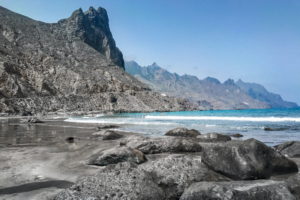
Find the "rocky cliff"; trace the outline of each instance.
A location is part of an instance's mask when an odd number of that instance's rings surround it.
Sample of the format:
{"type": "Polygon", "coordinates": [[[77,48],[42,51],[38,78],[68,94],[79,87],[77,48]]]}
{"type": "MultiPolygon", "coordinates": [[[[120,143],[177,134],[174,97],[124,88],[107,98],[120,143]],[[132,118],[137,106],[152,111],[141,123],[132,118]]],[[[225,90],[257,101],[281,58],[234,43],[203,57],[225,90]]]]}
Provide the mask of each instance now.
{"type": "Polygon", "coordinates": [[[80,9],[75,11],[68,19],[61,20],[57,23],[49,24],[33,20],[0,7],[0,113],[31,114],[46,112],[95,111],[114,111],[118,112],[135,111],[162,111],[192,109],[196,108],[186,101],[162,96],[158,93],[152,92],[147,86],[128,74],[124,70],[124,62],[122,54],[117,47],[110,31],[107,13],[104,8],[95,9],[91,7],[88,11],[84,12],[80,9]]]}
{"type": "Polygon", "coordinates": [[[257,84],[248,84],[241,81],[235,82],[234,80],[230,79],[222,83],[217,79],[210,77],[200,80],[196,76],[186,75],[181,76],[175,73],[171,73],[160,67],[155,63],[146,67],[142,67],[133,61],[125,62],[126,71],[134,76],[141,81],[149,85],[153,89],[162,93],[177,97],[181,97],[183,96],[196,103],[204,109],[237,109],[260,108],[284,108],[297,107],[297,104],[284,101],[279,95],[273,94],[257,84]]]}

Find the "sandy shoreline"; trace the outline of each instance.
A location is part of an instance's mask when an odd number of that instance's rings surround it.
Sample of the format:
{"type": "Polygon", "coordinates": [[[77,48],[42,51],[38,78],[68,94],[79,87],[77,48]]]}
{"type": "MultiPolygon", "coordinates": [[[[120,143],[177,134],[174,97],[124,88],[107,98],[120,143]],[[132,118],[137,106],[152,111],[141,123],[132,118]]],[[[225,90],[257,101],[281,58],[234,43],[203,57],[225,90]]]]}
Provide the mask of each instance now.
{"type": "MultiPolygon", "coordinates": [[[[0,199],[11,199],[15,200],[32,199],[40,200],[47,199],[51,199],[58,193],[69,187],[79,179],[84,176],[96,174],[99,170],[106,167],[87,165],[87,162],[91,155],[104,150],[120,146],[120,140],[102,140],[93,133],[98,132],[97,127],[100,124],[91,124],[66,122],[62,119],[42,120],[45,122],[33,124],[29,123],[22,123],[22,118],[2,118],[0,121],[0,199]],[[74,138],[74,142],[65,140],[70,137],[74,138]]],[[[163,158],[171,154],[170,153],[160,154],[147,154],[148,162],[159,158],[163,158]]],[[[124,136],[141,135],[136,133],[117,131],[117,133],[124,136]]],[[[273,177],[271,178],[275,180],[282,180],[292,175],[288,175],[273,177]]],[[[299,159],[294,159],[299,166],[299,159]]],[[[184,152],[178,155],[185,155],[184,152]]]]}
{"type": "MultiPolygon", "coordinates": [[[[95,173],[100,168],[86,164],[86,159],[92,154],[109,147],[118,145],[118,142],[113,140],[104,141],[100,141],[91,134],[97,131],[97,124],[83,124],[65,122],[61,119],[51,120],[45,120],[45,123],[37,124],[20,123],[20,118],[7,118],[1,119],[0,130],[0,199],[24,199],[26,195],[26,199],[41,199],[46,198],[45,193],[54,194],[62,190],[49,184],[49,188],[40,184],[36,187],[27,184],[54,181],[66,181],[72,183],[76,181],[78,177],[95,173]],[[3,195],[9,193],[12,187],[22,185],[28,188],[26,192],[3,195]],[[69,137],[75,137],[74,143],[70,143],[65,140],[69,137]]],[[[119,132],[122,134],[130,135],[134,133],[119,132]]],[[[63,188],[69,186],[69,183],[61,186],[63,188]]]]}

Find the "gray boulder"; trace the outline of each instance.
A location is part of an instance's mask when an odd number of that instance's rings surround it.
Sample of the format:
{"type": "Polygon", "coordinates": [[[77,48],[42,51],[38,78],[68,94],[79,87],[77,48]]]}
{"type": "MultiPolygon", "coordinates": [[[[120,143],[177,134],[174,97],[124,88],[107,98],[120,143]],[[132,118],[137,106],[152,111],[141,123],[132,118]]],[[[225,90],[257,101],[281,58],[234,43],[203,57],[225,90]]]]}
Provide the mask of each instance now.
{"type": "Polygon", "coordinates": [[[119,139],[123,137],[124,136],[120,134],[116,131],[110,130],[104,130],[106,131],[101,131],[94,133],[93,132],[93,136],[97,136],[102,137],[103,140],[114,140],[119,139]]]}
{"type": "Polygon", "coordinates": [[[294,196],[299,200],[300,198],[300,174],[298,173],[294,175],[292,175],[284,181],[286,182],[289,189],[294,196]]]}
{"type": "Polygon", "coordinates": [[[203,148],[203,161],[212,169],[220,173],[233,179],[241,180],[252,179],[268,178],[274,174],[280,174],[296,172],[299,170],[296,164],[279,153],[272,148],[267,146],[261,142],[254,139],[249,139],[244,141],[233,141],[225,143],[217,143],[208,145],[202,144],[203,148]]]}
{"type": "Polygon", "coordinates": [[[230,137],[239,138],[243,137],[243,135],[239,133],[232,133],[234,134],[229,134],[230,137]]]}
{"type": "Polygon", "coordinates": [[[129,200],[127,199],[136,200],[164,200],[164,193],[162,189],[153,181],[151,174],[137,167],[137,165],[130,163],[126,162],[124,163],[120,163],[116,165],[111,165],[104,168],[100,170],[97,174],[92,176],[84,177],[76,184],[70,188],[58,194],[54,199],[57,200],[89,200],[103,199],[110,200],[129,200]]]}
{"type": "Polygon", "coordinates": [[[197,136],[198,139],[202,142],[226,142],[231,140],[231,137],[230,136],[217,133],[207,133],[209,134],[205,134],[197,136]]]}
{"type": "Polygon", "coordinates": [[[291,142],[286,142],[282,144],[275,146],[275,149],[284,155],[290,157],[300,157],[300,142],[298,141],[289,141],[291,142]]]}
{"type": "Polygon", "coordinates": [[[169,136],[174,136],[189,137],[196,137],[201,134],[200,133],[200,132],[194,129],[190,129],[179,127],[180,128],[176,128],[169,131],[164,135],[169,136]]]}
{"type": "Polygon", "coordinates": [[[104,124],[106,125],[101,125],[97,126],[97,130],[110,129],[120,128],[120,126],[112,124],[104,124]]]}
{"type": "Polygon", "coordinates": [[[201,156],[183,155],[173,155],[175,154],[149,162],[143,164],[139,166],[146,171],[154,175],[154,180],[159,186],[163,188],[166,195],[164,199],[179,199],[184,190],[189,187],[192,183],[196,182],[205,181],[226,181],[231,180],[209,169],[203,164],[201,160],[201,156]]]}
{"type": "Polygon", "coordinates": [[[195,141],[191,138],[166,137],[158,138],[153,138],[139,137],[133,136],[135,137],[128,137],[126,144],[128,146],[139,150],[146,154],[151,154],[164,153],[168,152],[171,153],[192,152],[200,152],[202,149],[201,145],[196,141],[195,141]]]}
{"type": "Polygon", "coordinates": [[[179,200],[267,200],[297,200],[291,193],[285,183],[283,182],[268,180],[261,180],[259,181],[248,181],[226,182],[218,182],[220,183],[212,182],[201,182],[192,184],[183,194],[179,200]]]}
{"type": "Polygon", "coordinates": [[[146,161],[146,158],[142,152],[138,150],[122,146],[124,147],[118,147],[102,151],[92,156],[88,163],[88,164],[92,165],[105,166],[111,164],[116,164],[122,162],[127,162],[125,161],[132,162],[138,164],[142,163],[146,161]]]}

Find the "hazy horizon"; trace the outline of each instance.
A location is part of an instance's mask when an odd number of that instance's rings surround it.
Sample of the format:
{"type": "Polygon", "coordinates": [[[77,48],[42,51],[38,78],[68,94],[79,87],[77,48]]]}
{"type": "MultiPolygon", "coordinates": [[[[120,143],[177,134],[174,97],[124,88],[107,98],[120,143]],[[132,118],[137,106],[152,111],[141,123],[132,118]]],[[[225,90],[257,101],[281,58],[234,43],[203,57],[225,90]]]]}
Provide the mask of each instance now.
{"type": "Polygon", "coordinates": [[[216,78],[223,81],[229,78],[236,80],[241,79],[246,82],[254,82],[264,85],[269,91],[280,94],[286,100],[293,101],[300,104],[300,82],[299,78],[300,70],[300,2],[295,0],[270,0],[262,1],[258,0],[246,1],[231,0],[227,1],[211,0],[190,0],[186,1],[172,0],[141,0],[121,1],[93,0],[79,0],[51,1],[33,0],[29,3],[25,0],[0,0],[0,5],[13,11],[41,21],[50,22],[56,22],[60,19],[69,17],[74,10],[80,8],[87,10],[90,6],[107,8],[110,21],[110,28],[118,46],[123,53],[125,60],[134,60],[143,66],[149,65],[154,62],[171,72],[194,75],[202,79],[208,76],[216,78]]]}

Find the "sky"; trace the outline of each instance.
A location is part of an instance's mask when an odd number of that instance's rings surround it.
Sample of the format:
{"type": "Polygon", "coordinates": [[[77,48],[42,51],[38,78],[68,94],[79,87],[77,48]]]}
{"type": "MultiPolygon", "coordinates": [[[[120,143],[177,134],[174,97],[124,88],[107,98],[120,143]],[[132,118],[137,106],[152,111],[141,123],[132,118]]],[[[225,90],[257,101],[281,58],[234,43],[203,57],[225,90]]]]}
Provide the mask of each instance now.
{"type": "Polygon", "coordinates": [[[143,65],[149,65],[155,62],[162,67],[172,72],[195,75],[202,79],[208,76],[215,77],[222,81],[231,78],[236,80],[241,79],[248,82],[256,82],[262,84],[270,91],[281,94],[284,99],[300,103],[300,0],[294,0],[53,0],[49,1],[43,0],[0,0],[0,5],[16,12],[44,22],[56,22],[60,19],[69,17],[74,10],[80,8],[87,10],[90,6],[106,8],[110,19],[110,27],[117,45],[123,53],[126,60],[134,60],[143,65]]]}

